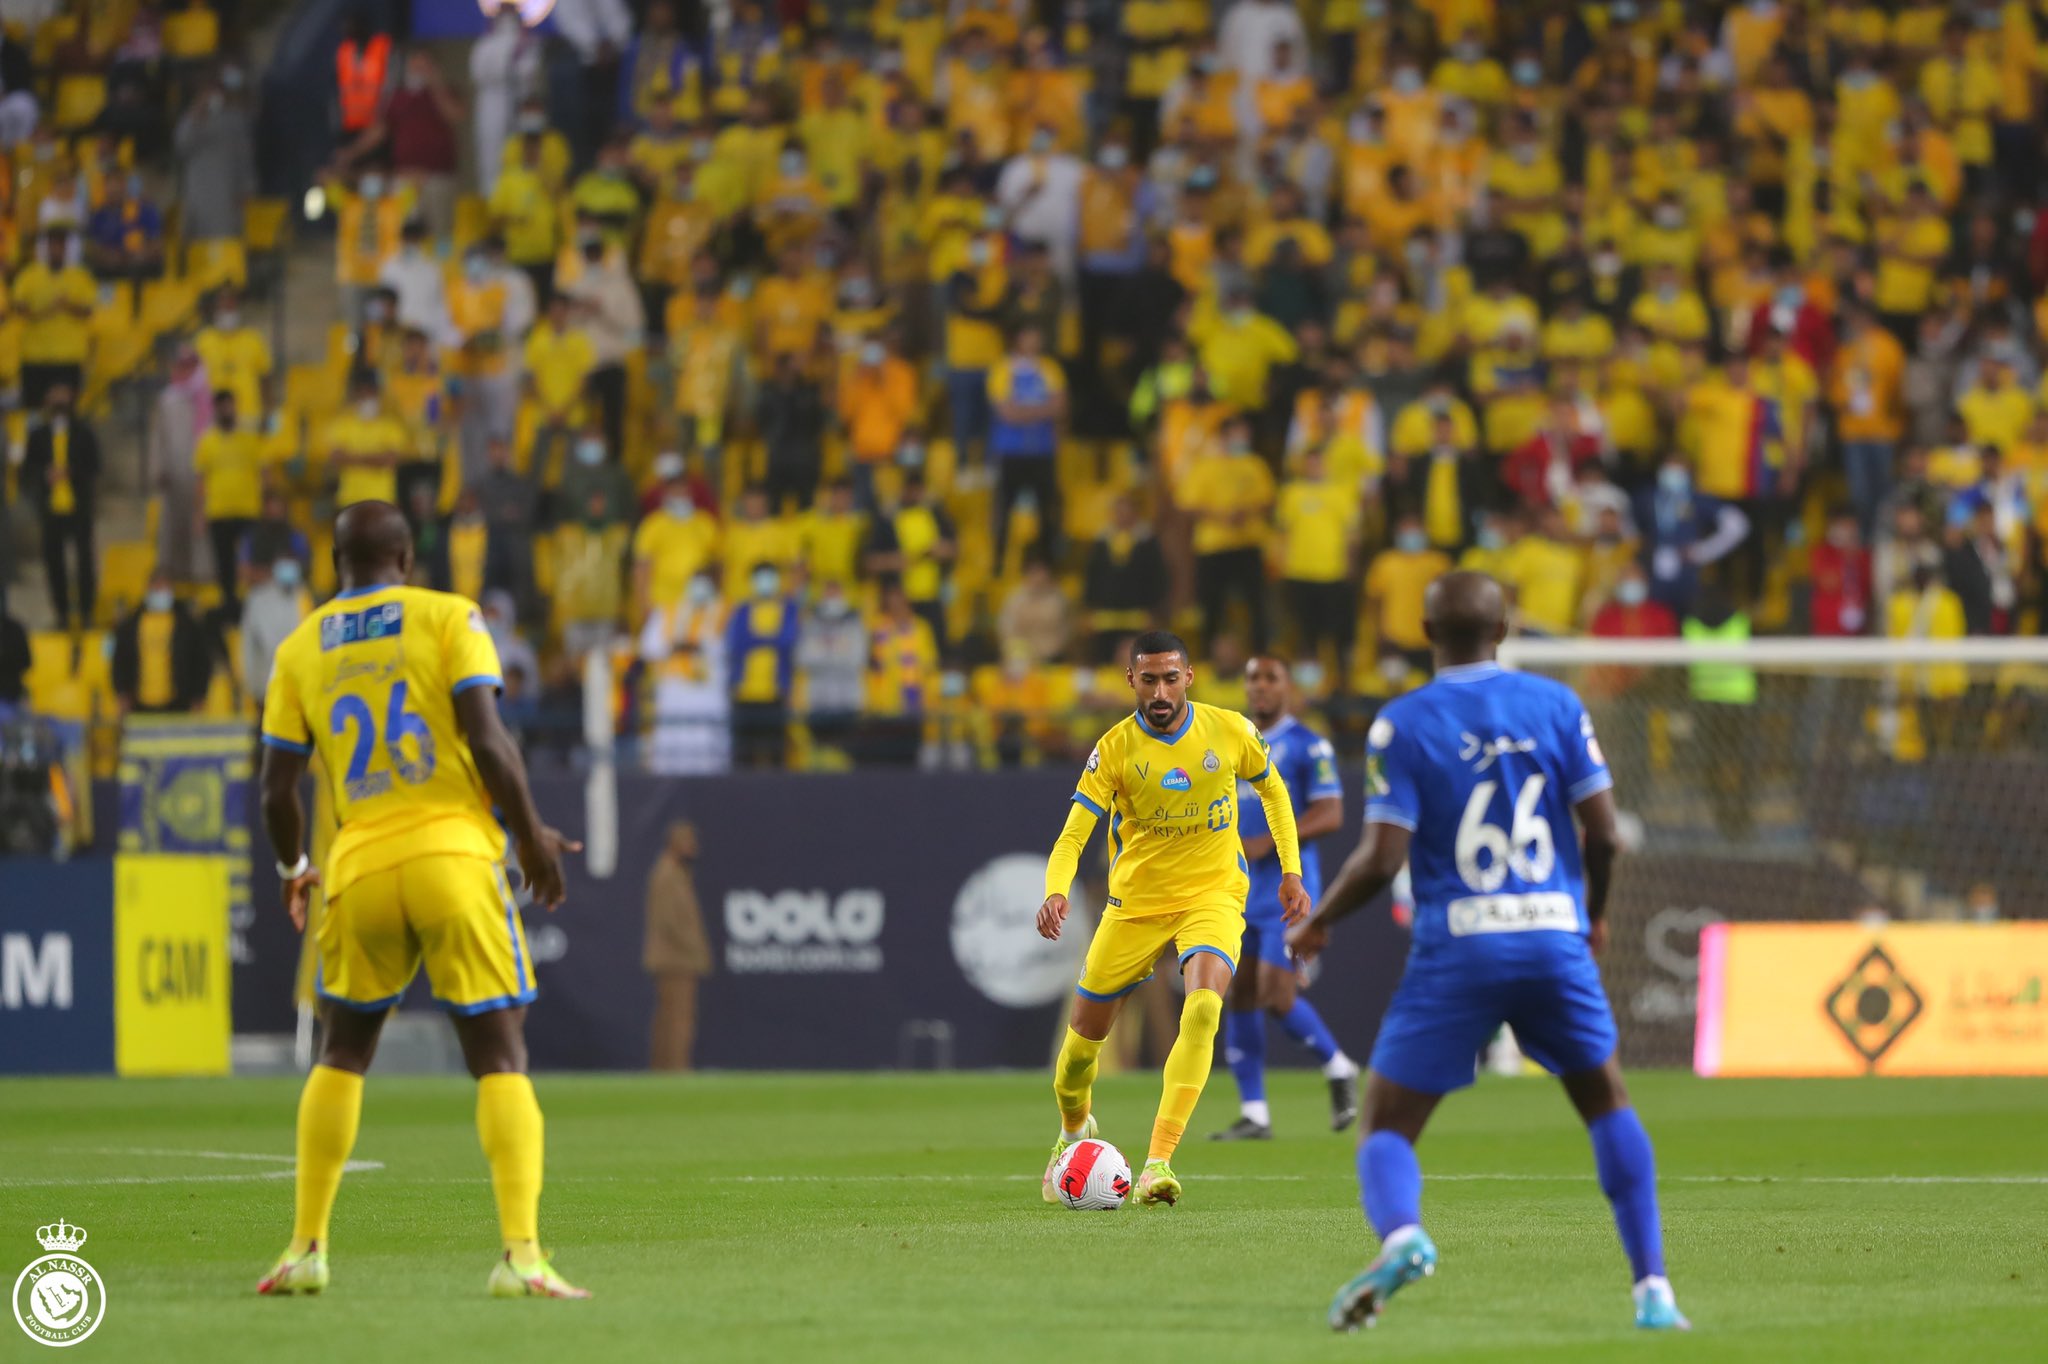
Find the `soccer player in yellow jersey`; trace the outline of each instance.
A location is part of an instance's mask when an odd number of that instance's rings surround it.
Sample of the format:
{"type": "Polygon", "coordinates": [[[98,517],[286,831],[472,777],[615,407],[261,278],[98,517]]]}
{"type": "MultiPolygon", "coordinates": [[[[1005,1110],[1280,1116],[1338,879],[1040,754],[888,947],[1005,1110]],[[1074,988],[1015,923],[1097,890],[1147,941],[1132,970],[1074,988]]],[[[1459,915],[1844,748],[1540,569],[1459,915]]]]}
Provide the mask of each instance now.
{"type": "Polygon", "coordinates": [[[328,904],[317,933],[324,1049],[304,1088],[298,1110],[295,1221],[290,1246],[257,1288],[263,1294],[317,1293],[328,1285],[328,1229],[332,1206],[357,1131],[364,1081],[385,1019],[424,960],[434,995],[449,1011],[478,1090],[477,1125],[491,1174],[505,1249],[487,1284],[492,1296],[587,1297],[553,1272],[536,1239],[543,1152],[543,1120],[525,1069],[524,1008],[535,996],[532,965],[510,885],[497,861],[506,840],[491,811],[502,812],[533,899],[551,909],[564,899],[563,851],[580,848],[540,822],[517,748],[498,717],[499,658],[479,611],[464,598],[405,586],[412,564],[413,533],[390,503],[365,501],[346,508],[335,523],[335,555],[342,591],[292,632],[278,649],[263,711],[263,809],[293,922],[302,932],[311,888],[324,882],[328,904]],[[320,755],[339,824],[323,871],[311,868],[304,853],[300,783],[313,753],[320,755]]]}
{"type": "Polygon", "coordinates": [[[1154,961],[1170,941],[1177,953],[1187,991],[1178,1036],[1165,1063],[1163,1093],[1136,1193],[1143,1204],[1175,1203],[1182,1186],[1169,1165],[1212,1067],[1214,1040],[1241,950],[1249,875],[1237,821],[1237,782],[1246,779],[1258,793],[1281,869],[1279,896],[1285,923],[1296,923],[1311,907],[1302,883],[1297,829],[1290,798],[1261,733],[1245,716],[1188,700],[1193,674],[1185,644],[1174,634],[1153,630],[1135,638],[1126,676],[1138,700],[1135,712],[1104,734],[1089,757],[1049,864],[1037,929],[1048,940],[1061,936],[1080,855],[1100,818],[1108,817],[1111,854],[1108,903],[1089,949],[1053,1082],[1063,1124],[1041,1187],[1046,1201],[1053,1201],[1052,1168],[1067,1145],[1097,1132],[1090,1096],[1100,1050],[1128,994],[1151,975],[1154,961]]]}

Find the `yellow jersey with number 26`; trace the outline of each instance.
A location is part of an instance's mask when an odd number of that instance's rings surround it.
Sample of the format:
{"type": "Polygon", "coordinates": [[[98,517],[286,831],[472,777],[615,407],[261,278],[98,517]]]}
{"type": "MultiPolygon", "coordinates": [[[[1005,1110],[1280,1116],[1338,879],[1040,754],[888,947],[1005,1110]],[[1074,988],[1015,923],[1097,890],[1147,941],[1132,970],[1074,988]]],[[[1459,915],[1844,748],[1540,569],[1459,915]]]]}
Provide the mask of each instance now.
{"type": "Polygon", "coordinates": [[[326,893],[336,896],[355,880],[421,856],[451,854],[498,860],[506,844],[455,711],[455,695],[476,686],[501,686],[499,654],[475,604],[456,595],[401,585],[344,591],[303,621],[278,648],[264,707],[262,737],[265,745],[320,757],[338,824],[323,876],[326,893]]]}
{"type": "Polygon", "coordinates": [[[1103,735],[1088,760],[1072,801],[1108,821],[1111,858],[1106,918],[1135,918],[1172,913],[1219,900],[1242,908],[1249,884],[1237,817],[1237,781],[1250,781],[1271,816],[1274,798],[1285,818],[1273,821],[1276,845],[1286,871],[1300,871],[1290,805],[1282,778],[1271,762],[1266,739],[1244,715],[1191,701],[1176,731],[1162,735],[1135,712],[1103,735]]]}

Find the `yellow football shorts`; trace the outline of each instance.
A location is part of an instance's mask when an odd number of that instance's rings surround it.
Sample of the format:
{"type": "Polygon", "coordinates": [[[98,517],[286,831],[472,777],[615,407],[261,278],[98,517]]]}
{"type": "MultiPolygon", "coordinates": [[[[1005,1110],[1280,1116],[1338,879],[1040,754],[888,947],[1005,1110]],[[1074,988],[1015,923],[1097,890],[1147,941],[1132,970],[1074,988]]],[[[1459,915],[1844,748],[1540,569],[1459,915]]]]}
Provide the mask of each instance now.
{"type": "Polygon", "coordinates": [[[1127,994],[1152,976],[1153,965],[1169,942],[1174,945],[1183,968],[1190,957],[1205,952],[1221,957],[1236,971],[1245,923],[1241,900],[1204,903],[1171,913],[1132,918],[1104,918],[1095,930],[1077,990],[1085,998],[1108,1001],[1127,994]]]}
{"type": "Polygon", "coordinates": [[[398,1003],[424,961],[435,1000],[455,1014],[470,1015],[531,1002],[537,995],[529,952],[511,889],[500,864],[467,855],[428,855],[358,878],[329,900],[318,927],[319,974],[316,988],[321,998],[358,1011],[382,1010],[398,1003]]]}

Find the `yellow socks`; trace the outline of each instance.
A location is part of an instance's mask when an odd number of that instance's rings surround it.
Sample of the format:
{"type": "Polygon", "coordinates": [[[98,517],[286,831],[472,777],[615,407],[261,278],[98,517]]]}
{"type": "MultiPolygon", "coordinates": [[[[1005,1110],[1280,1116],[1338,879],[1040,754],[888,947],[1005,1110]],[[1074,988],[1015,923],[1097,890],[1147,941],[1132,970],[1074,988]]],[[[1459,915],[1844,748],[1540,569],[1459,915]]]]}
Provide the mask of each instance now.
{"type": "Polygon", "coordinates": [[[1064,1133],[1078,1133],[1090,1114],[1092,1085],[1097,1072],[1098,1056],[1105,1042],[1084,1037],[1069,1027],[1056,1064],[1054,1090],[1060,1108],[1064,1133]]]}
{"type": "Polygon", "coordinates": [[[316,1245],[324,1249],[328,1243],[330,1218],[343,1172],[358,1132],[364,1077],[358,1074],[321,1065],[313,1067],[303,1089],[297,1117],[294,1231],[287,1255],[300,1256],[316,1245]]]}
{"type": "Polygon", "coordinates": [[[540,1257],[537,1241],[538,1205],[541,1192],[544,1142],[543,1119],[528,1075],[504,1072],[484,1075],[478,1082],[477,1124],[482,1148],[489,1164],[504,1244],[517,1265],[528,1265],[540,1257]]]}
{"type": "Polygon", "coordinates": [[[1168,1161],[1178,1147],[1213,1065],[1214,1041],[1222,1013],[1222,998],[1213,990],[1197,989],[1188,991],[1181,1016],[1179,1032],[1165,1064],[1162,1098],[1152,1135],[1147,1161],[1168,1161]]]}

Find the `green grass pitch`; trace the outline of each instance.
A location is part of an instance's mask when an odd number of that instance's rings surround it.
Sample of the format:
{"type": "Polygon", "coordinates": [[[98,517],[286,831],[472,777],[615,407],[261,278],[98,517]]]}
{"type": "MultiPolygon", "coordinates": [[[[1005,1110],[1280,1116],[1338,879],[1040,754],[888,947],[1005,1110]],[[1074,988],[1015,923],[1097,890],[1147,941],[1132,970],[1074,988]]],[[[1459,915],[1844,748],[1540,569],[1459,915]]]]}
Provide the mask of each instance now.
{"type": "MultiPolygon", "coordinates": [[[[2048,1322],[2048,1086],[2037,1080],[1704,1081],[1660,1073],[1634,1077],[1637,1100],[1659,1149],[1671,1273],[1696,1329],[1688,1338],[1639,1336],[1630,1325],[1627,1275],[1581,1132],[1553,1083],[1490,1078],[1446,1104],[1422,1148],[1426,1217],[1443,1255],[1440,1274],[1403,1294],[1372,1333],[1337,1338],[1322,1325],[1328,1295],[1367,1255],[1352,1173],[1353,1137],[1326,1131],[1320,1080],[1297,1072],[1275,1077],[1276,1142],[1220,1147],[1201,1138],[1233,1117],[1229,1077],[1218,1072],[1176,1165],[1189,1186],[1181,1207],[1080,1215],[1042,1205],[1036,1183],[1053,1122],[1047,1080],[1040,1075],[541,1077],[549,1140],[543,1234],[564,1274],[596,1291],[591,1303],[493,1302],[481,1293],[497,1239],[466,1081],[372,1077],[356,1157],[335,1217],[333,1287],[321,1299],[258,1300],[250,1289],[289,1233],[294,1082],[0,1081],[0,1278],[37,1256],[33,1228],[62,1215],[91,1232],[84,1252],[109,1285],[106,1323],[67,1358],[217,1363],[287,1359],[497,1361],[1161,1361],[1428,1360],[1915,1361],[2044,1358],[2048,1322]]],[[[1157,1078],[1133,1073],[1106,1081],[1097,1097],[1107,1136],[1141,1160],[1157,1078]]],[[[0,1320],[0,1360],[51,1358],[0,1320]]]]}

